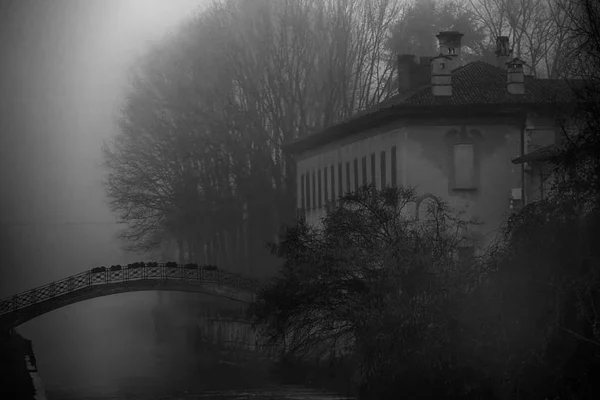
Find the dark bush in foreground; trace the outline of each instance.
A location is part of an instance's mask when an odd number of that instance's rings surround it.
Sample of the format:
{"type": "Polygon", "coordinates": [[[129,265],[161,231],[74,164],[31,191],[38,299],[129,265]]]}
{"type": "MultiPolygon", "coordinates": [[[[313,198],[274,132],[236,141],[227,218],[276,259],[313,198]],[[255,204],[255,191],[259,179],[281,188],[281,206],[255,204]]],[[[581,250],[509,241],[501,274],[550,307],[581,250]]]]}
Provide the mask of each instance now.
{"type": "Polygon", "coordinates": [[[363,398],[397,398],[397,394],[410,392],[418,378],[417,386],[437,389],[436,395],[471,391],[467,382],[446,382],[445,375],[461,366],[453,361],[452,342],[455,322],[451,313],[451,299],[460,297],[476,285],[475,264],[468,266],[457,261],[457,251],[474,221],[464,221],[439,199],[432,198],[425,212],[426,217],[418,222],[408,217],[407,208],[421,200],[411,189],[391,188],[381,191],[367,187],[343,197],[340,207],[324,218],[322,231],[302,223],[289,230],[280,244],[272,246],[273,252],[285,260],[280,274],[260,293],[252,311],[257,324],[272,343],[279,343],[285,355],[322,362],[348,356],[355,359],[357,381],[363,398]],[[413,382],[404,378],[407,374],[413,378],[413,382]],[[380,392],[385,386],[387,393],[380,392]]]}

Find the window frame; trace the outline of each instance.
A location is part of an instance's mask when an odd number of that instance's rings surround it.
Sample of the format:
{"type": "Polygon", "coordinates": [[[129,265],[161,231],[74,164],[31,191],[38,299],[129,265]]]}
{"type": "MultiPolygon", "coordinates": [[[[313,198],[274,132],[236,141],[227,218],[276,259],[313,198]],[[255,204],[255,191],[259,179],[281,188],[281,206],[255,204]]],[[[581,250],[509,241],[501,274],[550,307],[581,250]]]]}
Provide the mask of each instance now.
{"type": "Polygon", "coordinates": [[[347,161],[346,164],[346,193],[348,193],[352,191],[351,178],[351,170],[350,161],[347,161]]]}
{"type": "Polygon", "coordinates": [[[475,175],[476,171],[475,152],[475,143],[454,143],[452,147],[453,179],[454,183],[453,186],[453,190],[458,191],[472,191],[477,189],[477,184],[475,175]],[[469,165],[470,171],[460,171],[459,168],[460,162],[458,162],[458,153],[460,148],[470,148],[470,156],[469,165]],[[459,171],[465,174],[459,178],[459,171]]]}
{"type": "Polygon", "coordinates": [[[328,168],[326,165],[323,169],[323,186],[324,202],[325,206],[328,206],[329,199],[328,186],[328,168]]]}
{"type": "Polygon", "coordinates": [[[300,206],[301,204],[301,209],[304,210],[306,209],[305,187],[305,181],[306,181],[305,177],[305,173],[302,173],[301,176],[301,185],[300,183],[301,188],[301,192],[300,197],[301,195],[301,199],[300,206]]]}
{"type": "Polygon", "coordinates": [[[311,200],[311,174],[308,170],[305,174],[306,194],[306,210],[310,210],[312,205],[311,200]]]}
{"type": "Polygon", "coordinates": [[[320,168],[319,167],[317,174],[317,194],[318,198],[317,200],[318,208],[321,209],[323,205],[322,190],[322,172],[320,168]]]}
{"type": "Polygon", "coordinates": [[[342,197],[344,193],[343,186],[343,163],[339,161],[338,166],[338,198],[340,198],[342,197]]]}
{"type": "Polygon", "coordinates": [[[358,158],[355,158],[353,162],[354,172],[354,190],[357,191],[359,187],[359,171],[358,158]]]}
{"type": "Polygon", "coordinates": [[[377,183],[376,164],[376,153],[374,152],[372,153],[371,154],[371,184],[375,186],[375,188],[377,183]]]}
{"type": "Polygon", "coordinates": [[[394,187],[398,187],[397,166],[397,147],[395,144],[391,149],[390,159],[391,165],[391,186],[394,187]]]}
{"type": "Polygon", "coordinates": [[[335,166],[333,163],[330,167],[331,181],[331,189],[332,205],[335,207],[337,203],[336,194],[336,189],[335,170],[335,166]]]}
{"type": "Polygon", "coordinates": [[[313,169],[312,174],[312,208],[314,211],[317,207],[316,198],[316,173],[313,169]]]}
{"type": "Polygon", "coordinates": [[[466,126],[463,126],[458,129],[453,129],[447,132],[446,136],[447,156],[448,184],[448,194],[455,195],[470,193],[478,193],[481,188],[481,174],[480,170],[481,156],[481,148],[482,134],[476,129],[467,130],[466,126]],[[471,187],[458,187],[456,180],[456,172],[455,145],[466,145],[464,144],[472,145],[473,153],[473,175],[471,187]]]}
{"type": "Polygon", "coordinates": [[[384,149],[380,154],[380,169],[381,181],[381,185],[380,189],[382,190],[386,188],[387,186],[387,167],[386,152],[384,149]]]}
{"type": "Polygon", "coordinates": [[[363,156],[362,159],[361,164],[362,162],[362,185],[365,186],[367,185],[367,156],[363,156]]]}

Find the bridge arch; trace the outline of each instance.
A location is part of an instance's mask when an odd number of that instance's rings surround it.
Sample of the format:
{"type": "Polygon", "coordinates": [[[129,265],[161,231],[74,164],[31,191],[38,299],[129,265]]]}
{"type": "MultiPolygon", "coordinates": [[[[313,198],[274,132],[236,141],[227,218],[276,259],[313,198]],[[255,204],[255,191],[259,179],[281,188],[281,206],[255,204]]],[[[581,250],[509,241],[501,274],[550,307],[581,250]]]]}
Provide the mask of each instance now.
{"type": "Polygon", "coordinates": [[[10,297],[0,301],[0,329],[5,332],[37,317],[68,305],[99,297],[122,293],[142,291],[172,291],[202,293],[245,303],[252,303],[258,285],[257,281],[240,275],[217,269],[198,266],[194,264],[180,265],[173,263],[158,264],[154,263],[137,263],[126,267],[116,266],[109,268],[96,268],[10,297]]]}

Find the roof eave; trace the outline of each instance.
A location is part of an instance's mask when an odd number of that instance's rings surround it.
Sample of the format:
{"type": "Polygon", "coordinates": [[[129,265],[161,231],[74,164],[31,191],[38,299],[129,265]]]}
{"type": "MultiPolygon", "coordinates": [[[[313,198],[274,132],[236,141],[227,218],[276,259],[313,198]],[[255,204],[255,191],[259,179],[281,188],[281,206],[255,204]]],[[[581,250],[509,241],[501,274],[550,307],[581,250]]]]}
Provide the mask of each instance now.
{"type": "MultiPolygon", "coordinates": [[[[436,117],[456,116],[459,112],[461,117],[480,116],[484,111],[488,115],[494,115],[519,114],[524,112],[523,104],[514,104],[489,104],[463,105],[441,104],[425,106],[394,106],[334,125],[319,132],[283,146],[284,151],[294,154],[299,154],[318,146],[333,142],[339,139],[359,132],[365,129],[371,129],[402,118],[431,116],[434,112],[436,117]]],[[[534,108],[536,104],[530,104],[534,108]]]]}
{"type": "Polygon", "coordinates": [[[547,146],[534,150],[524,155],[514,159],[512,161],[513,164],[536,163],[544,163],[551,162],[557,159],[559,155],[560,151],[559,147],[555,143],[547,146]]]}

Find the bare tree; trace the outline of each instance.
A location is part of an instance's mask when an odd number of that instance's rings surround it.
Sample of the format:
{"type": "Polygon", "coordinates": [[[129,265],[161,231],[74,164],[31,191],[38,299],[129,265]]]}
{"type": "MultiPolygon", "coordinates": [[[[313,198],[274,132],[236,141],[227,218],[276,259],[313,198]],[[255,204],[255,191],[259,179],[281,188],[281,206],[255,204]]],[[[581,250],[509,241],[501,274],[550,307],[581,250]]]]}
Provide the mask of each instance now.
{"type": "Polygon", "coordinates": [[[570,21],[559,6],[560,0],[453,0],[454,4],[462,10],[471,14],[479,26],[483,29],[487,36],[486,47],[488,52],[493,50],[496,37],[502,35],[508,35],[511,39],[513,47],[513,55],[525,59],[533,75],[557,78],[564,75],[567,70],[568,58],[566,57],[570,45],[567,25],[570,21]]]}
{"type": "Polygon", "coordinates": [[[294,216],[294,163],[282,150],[282,145],[344,119],[355,112],[380,102],[393,92],[393,56],[385,45],[391,27],[403,14],[398,0],[360,1],[324,0],[228,1],[214,3],[183,25],[179,31],[162,42],[145,57],[134,74],[133,84],[120,123],[120,134],[105,152],[110,173],[107,186],[112,206],[130,226],[123,236],[139,248],[149,249],[166,237],[176,238],[189,259],[211,258],[214,262],[231,261],[231,254],[252,258],[260,257],[265,241],[272,240],[281,222],[290,222],[294,216]]]}

